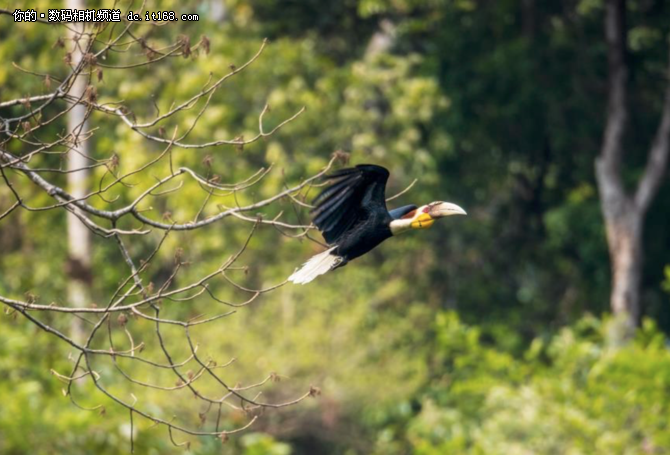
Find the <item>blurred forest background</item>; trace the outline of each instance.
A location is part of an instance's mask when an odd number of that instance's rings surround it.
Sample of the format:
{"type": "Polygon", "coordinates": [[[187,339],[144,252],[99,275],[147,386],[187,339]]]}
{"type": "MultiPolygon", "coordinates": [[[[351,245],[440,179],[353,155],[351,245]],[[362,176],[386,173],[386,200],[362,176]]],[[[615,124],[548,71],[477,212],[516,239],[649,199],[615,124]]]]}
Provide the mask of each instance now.
{"type": "MultiPolygon", "coordinates": [[[[306,286],[285,286],[198,333],[212,352],[237,359],[229,374],[249,379],[274,370],[283,378],[274,394],[289,394],[313,385],[321,389],[321,396],[264,415],[251,429],[226,441],[193,438],[188,453],[263,455],[350,454],[670,454],[670,351],[670,185],[666,176],[645,218],[639,326],[634,336],[623,344],[610,314],[611,268],[594,164],[601,149],[607,116],[608,68],[604,1],[468,0],[194,0],[148,3],[146,8],[199,14],[200,21],[166,24],[147,39],[159,46],[181,37],[208,38],[210,50],[147,68],[106,72],[96,83],[99,98],[124,99],[133,109],[151,111],[154,100],[165,105],[193,96],[211,73],[220,75],[249,59],[267,36],[270,47],[252,67],[225,84],[191,137],[204,141],[216,136],[254,136],[260,111],[267,101],[273,119],[285,119],[306,105],[306,113],[269,138],[247,146],[175,151],[175,158],[206,174],[208,165],[225,180],[239,181],[261,166],[276,165],[258,192],[269,195],[325,166],[335,150],[349,151],[351,163],[377,163],[390,169],[389,195],[402,190],[417,177],[418,183],[391,206],[442,200],[456,202],[468,211],[468,217],[444,220],[430,229],[395,238],[355,262],[306,286]]],[[[77,410],[61,393],[62,385],[48,370],[67,371],[69,348],[16,314],[0,315],[0,454],[109,454],[129,451],[128,415],[91,389],[90,404],[105,404],[105,413],[77,410]]],[[[626,3],[630,117],[621,176],[632,189],[643,172],[660,117],[668,75],[670,3],[663,0],[630,0],[626,3]]],[[[0,224],[0,294],[21,299],[28,291],[44,302],[67,302],[65,212],[16,212],[0,224]]],[[[65,29],[41,24],[17,24],[8,15],[0,16],[0,100],[47,92],[43,78],[26,76],[11,65],[63,75],[65,50],[55,45],[65,29]]],[[[281,281],[321,247],[311,242],[286,238],[271,227],[261,227],[246,253],[251,282],[259,286],[281,281]]],[[[171,263],[175,248],[183,247],[191,278],[217,267],[230,243],[244,239],[250,227],[232,219],[197,232],[171,234],[162,260],[171,263]]],[[[122,167],[142,160],[160,148],[107,120],[97,125],[91,151],[97,158],[118,154],[122,167]]],[[[112,244],[93,239],[93,302],[112,292],[124,274],[112,244]]],[[[166,431],[140,419],[135,440],[136,453],[185,453],[171,444],[166,431]]],[[[187,187],[157,209],[183,221],[200,208],[187,187]]],[[[197,415],[179,414],[190,393],[182,390],[165,402],[181,420],[197,421],[197,415]]],[[[21,5],[42,10],[65,6],[55,1],[34,1],[21,5]]],[[[0,213],[14,201],[7,187],[0,184],[0,213]]],[[[49,196],[33,190],[33,204],[49,204],[49,196]]],[[[137,321],[136,334],[152,328],[137,321]]],[[[13,10],[17,5],[2,1],[0,7],[13,10]]]]}

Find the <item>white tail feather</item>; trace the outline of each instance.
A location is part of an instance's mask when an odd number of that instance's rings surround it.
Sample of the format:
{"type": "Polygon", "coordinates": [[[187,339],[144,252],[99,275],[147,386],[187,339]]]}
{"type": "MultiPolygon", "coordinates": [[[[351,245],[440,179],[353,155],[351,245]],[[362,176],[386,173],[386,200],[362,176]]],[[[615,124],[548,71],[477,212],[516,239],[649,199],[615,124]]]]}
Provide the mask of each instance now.
{"type": "Polygon", "coordinates": [[[305,263],[303,265],[300,269],[294,272],[287,280],[297,284],[305,284],[310,282],[320,275],[324,274],[332,269],[342,261],[341,257],[332,254],[330,253],[338,247],[336,246],[314,256],[305,263]]]}

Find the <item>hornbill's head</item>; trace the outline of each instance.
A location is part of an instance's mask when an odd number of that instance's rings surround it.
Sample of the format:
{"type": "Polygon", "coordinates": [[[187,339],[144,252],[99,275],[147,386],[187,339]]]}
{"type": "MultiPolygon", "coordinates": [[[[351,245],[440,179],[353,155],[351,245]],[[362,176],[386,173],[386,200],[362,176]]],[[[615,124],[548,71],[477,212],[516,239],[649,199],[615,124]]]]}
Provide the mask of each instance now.
{"type": "Polygon", "coordinates": [[[426,229],[431,227],[437,219],[453,215],[466,215],[465,210],[455,204],[441,201],[437,201],[417,208],[414,206],[405,207],[390,212],[394,219],[390,224],[391,232],[395,235],[410,229],[426,229]]]}

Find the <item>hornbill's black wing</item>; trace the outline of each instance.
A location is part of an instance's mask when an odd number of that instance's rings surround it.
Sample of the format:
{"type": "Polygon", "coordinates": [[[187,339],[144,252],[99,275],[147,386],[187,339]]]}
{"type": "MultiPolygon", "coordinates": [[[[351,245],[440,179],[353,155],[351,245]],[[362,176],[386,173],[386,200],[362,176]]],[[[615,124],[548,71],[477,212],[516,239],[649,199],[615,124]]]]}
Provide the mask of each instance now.
{"type": "Polygon", "coordinates": [[[327,243],[333,245],[358,220],[364,219],[369,212],[380,211],[387,212],[385,200],[385,188],[389,175],[388,169],[375,165],[359,165],[354,168],[342,169],[327,176],[330,185],[321,192],[314,200],[315,207],[311,212],[314,223],[322,233],[327,243]]]}

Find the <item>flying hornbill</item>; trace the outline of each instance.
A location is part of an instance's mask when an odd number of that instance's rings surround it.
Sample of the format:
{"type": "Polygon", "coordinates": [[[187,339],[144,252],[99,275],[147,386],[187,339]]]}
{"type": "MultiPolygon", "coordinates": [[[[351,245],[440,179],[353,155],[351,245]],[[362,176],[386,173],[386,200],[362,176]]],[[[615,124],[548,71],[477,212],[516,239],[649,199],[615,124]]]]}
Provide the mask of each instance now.
{"type": "Polygon", "coordinates": [[[342,169],[331,174],[326,177],[329,184],[314,200],[314,207],[311,212],[313,222],[320,231],[330,248],[312,258],[290,276],[288,280],[298,284],[304,284],[329,271],[345,265],[350,261],[368,252],[388,238],[411,229],[423,229],[430,228],[436,219],[451,215],[466,215],[465,211],[455,204],[439,201],[418,207],[414,205],[408,205],[388,211],[386,207],[385,188],[389,175],[388,170],[378,165],[362,164],[352,168],[342,169]]]}

